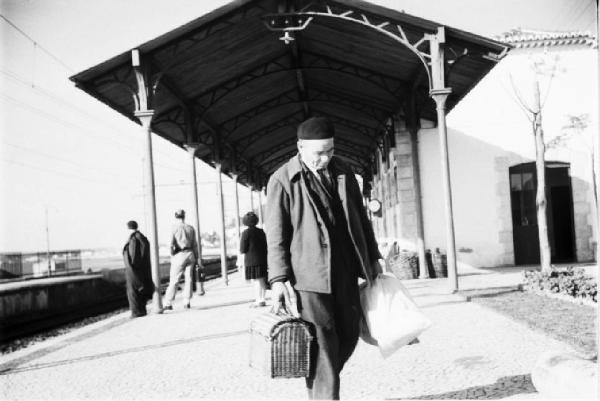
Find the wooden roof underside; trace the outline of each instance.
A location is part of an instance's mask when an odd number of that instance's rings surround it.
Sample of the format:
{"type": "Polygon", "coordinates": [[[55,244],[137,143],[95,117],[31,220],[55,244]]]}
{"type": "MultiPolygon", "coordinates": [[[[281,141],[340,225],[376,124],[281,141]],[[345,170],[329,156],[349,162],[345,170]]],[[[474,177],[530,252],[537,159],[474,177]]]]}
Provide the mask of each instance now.
{"type": "MultiPolygon", "coordinates": [[[[349,162],[357,173],[369,176],[376,151],[392,116],[403,116],[409,99],[415,100],[419,118],[436,121],[435,103],[429,98],[429,84],[423,65],[411,50],[386,35],[357,23],[335,18],[316,17],[305,30],[294,33],[295,40],[288,45],[278,39],[283,33],[270,31],[261,20],[263,16],[277,12],[280,2],[273,0],[249,0],[234,2],[138,47],[149,77],[161,77],[150,107],[154,112],[152,131],[180,147],[188,143],[200,143],[197,156],[211,165],[219,158],[225,173],[238,172],[240,183],[262,187],[271,173],[296,152],[296,126],[309,116],[318,115],[330,117],[336,125],[336,154],[349,162]]],[[[446,86],[453,89],[447,103],[448,112],[495,65],[495,61],[483,56],[489,53],[500,53],[504,47],[493,41],[446,27],[446,58],[452,59],[468,50],[468,57],[461,57],[448,68],[446,86]]],[[[129,51],[71,77],[77,86],[126,116],[137,122],[132,92],[137,88],[129,51]]],[[[410,42],[416,42],[427,33],[436,33],[438,24],[360,1],[326,1],[334,9],[360,12],[372,19],[382,19],[400,24],[410,42]]],[[[309,1],[292,1],[298,10],[309,1]]]]}

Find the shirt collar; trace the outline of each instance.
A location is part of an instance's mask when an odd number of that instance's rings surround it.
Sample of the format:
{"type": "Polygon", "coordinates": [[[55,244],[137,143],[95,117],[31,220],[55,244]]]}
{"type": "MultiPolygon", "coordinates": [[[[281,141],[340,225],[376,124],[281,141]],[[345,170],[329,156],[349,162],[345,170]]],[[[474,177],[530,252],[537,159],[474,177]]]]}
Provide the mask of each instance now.
{"type": "MultiPolygon", "coordinates": [[[[302,162],[299,152],[288,162],[288,179],[293,180],[303,169],[303,165],[308,171],[312,171],[307,165],[302,162]]],[[[328,166],[329,169],[329,166],[336,166],[336,159],[334,155],[328,166]]],[[[316,171],[313,172],[317,175],[316,171]]],[[[335,171],[339,171],[337,168],[335,171]]],[[[329,172],[333,170],[329,170],[329,172]]],[[[331,175],[331,173],[328,174],[331,175]]]]}

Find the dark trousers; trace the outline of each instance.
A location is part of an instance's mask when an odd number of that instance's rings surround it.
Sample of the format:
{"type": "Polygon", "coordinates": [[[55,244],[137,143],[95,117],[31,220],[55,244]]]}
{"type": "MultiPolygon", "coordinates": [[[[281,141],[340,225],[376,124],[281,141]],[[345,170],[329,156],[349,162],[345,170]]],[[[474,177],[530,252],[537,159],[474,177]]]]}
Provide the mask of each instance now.
{"type": "Polygon", "coordinates": [[[326,294],[302,291],[297,291],[298,297],[298,306],[302,318],[314,325],[316,340],[315,345],[311,350],[311,358],[312,364],[311,373],[306,382],[309,399],[339,399],[340,385],[340,373],[344,365],[354,351],[358,340],[360,312],[360,306],[357,279],[354,271],[341,271],[342,267],[350,267],[346,266],[338,266],[332,279],[332,294],[326,294]]]}

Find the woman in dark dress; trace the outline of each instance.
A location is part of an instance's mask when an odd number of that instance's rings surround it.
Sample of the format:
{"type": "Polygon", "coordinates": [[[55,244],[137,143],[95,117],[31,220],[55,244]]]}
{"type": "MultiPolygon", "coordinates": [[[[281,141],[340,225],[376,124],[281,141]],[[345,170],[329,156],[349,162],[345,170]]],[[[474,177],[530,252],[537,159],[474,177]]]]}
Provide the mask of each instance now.
{"type": "Polygon", "coordinates": [[[243,217],[242,221],[248,228],[242,233],[240,241],[240,259],[243,256],[246,280],[252,280],[255,291],[255,301],[250,307],[258,307],[266,305],[265,299],[266,289],[267,267],[267,245],[265,232],[256,226],[259,220],[257,216],[254,212],[249,212],[243,217]]]}

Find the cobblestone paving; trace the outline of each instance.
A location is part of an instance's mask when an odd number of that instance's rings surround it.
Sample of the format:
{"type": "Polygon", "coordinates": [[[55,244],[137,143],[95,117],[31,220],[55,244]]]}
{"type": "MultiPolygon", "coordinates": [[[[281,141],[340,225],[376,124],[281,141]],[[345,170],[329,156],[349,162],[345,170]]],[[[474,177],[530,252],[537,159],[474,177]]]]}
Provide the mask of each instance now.
{"type": "MultiPolygon", "coordinates": [[[[247,308],[252,289],[238,277],[233,277],[229,289],[210,287],[206,297],[194,298],[191,310],[183,310],[177,302],[173,311],[131,320],[123,314],[28,349],[0,357],[0,398],[4,400],[127,399],[307,399],[302,379],[269,379],[248,367],[249,321],[268,310],[247,308]],[[228,306],[214,307],[223,302],[235,303],[228,306]]],[[[421,336],[419,344],[403,348],[386,360],[382,359],[377,349],[361,341],[342,374],[342,399],[469,399],[530,398],[536,396],[529,375],[539,354],[550,349],[567,349],[566,345],[534,332],[524,326],[476,304],[462,302],[460,298],[440,293],[439,286],[427,291],[427,284],[416,280],[409,285],[426,314],[434,321],[434,326],[421,336]]]]}

